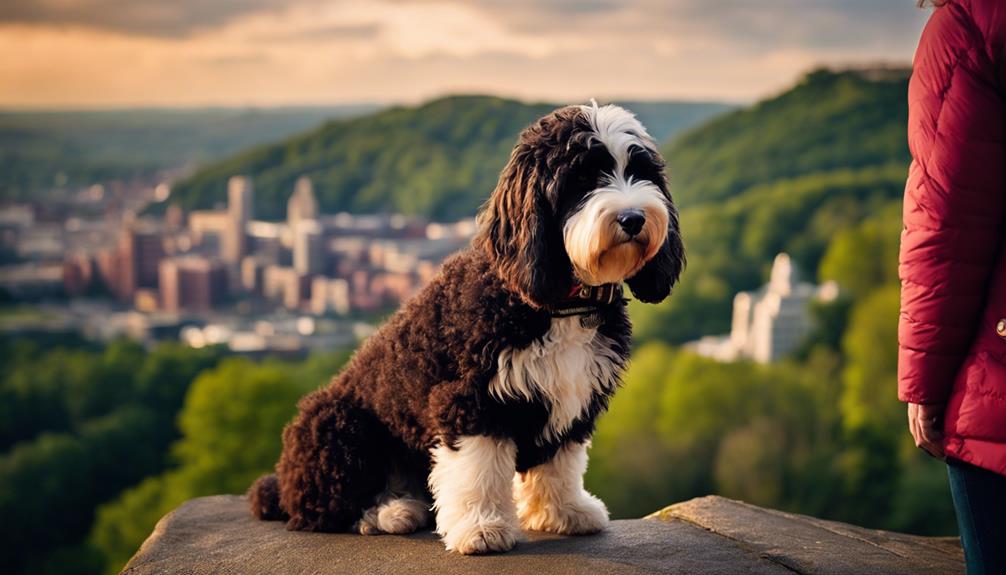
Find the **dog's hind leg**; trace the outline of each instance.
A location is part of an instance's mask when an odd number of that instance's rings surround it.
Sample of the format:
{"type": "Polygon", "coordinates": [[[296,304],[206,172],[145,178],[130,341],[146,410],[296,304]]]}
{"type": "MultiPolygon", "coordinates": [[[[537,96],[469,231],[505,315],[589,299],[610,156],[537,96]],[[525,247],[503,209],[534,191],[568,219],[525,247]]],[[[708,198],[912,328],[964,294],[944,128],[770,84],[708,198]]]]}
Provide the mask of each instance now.
{"type": "Polygon", "coordinates": [[[377,504],[365,511],[356,525],[356,530],[360,533],[366,535],[373,535],[385,533],[392,534],[405,534],[412,533],[426,526],[430,518],[430,502],[410,495],[398,495],[391,492],[387,492],[379,495],[377,504]]]}
{"type": "Polygon", "coordinates": [[[405,534],[414,532],[426,526],[431,520],[431,502],[424,484],[424,476],[396,466],[388,478],[386,489],[377,497],[374,505],[365,511],[356,526],[358,532],[365,535],[372,535],[384,533],[397,534],[405,534]]]}
{"type": "Polygon", "coordinates": [[[300,412],[294,421],[285,428],[283,436],[284,448],[277,469],[280,491],[280,506],[289,517],[287,528],[291,530],[322,531],[348,531],[384,488],[387,475],[387,431],[372,414],[332,395],[326,388],[306,396],[299,405],[300,412]]]}

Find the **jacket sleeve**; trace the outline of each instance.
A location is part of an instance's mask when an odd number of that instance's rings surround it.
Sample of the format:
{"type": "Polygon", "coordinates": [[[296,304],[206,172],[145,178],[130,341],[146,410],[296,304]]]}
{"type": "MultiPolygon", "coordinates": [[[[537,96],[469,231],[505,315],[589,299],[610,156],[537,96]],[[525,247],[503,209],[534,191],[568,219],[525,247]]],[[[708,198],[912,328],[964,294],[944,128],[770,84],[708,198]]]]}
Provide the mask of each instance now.
{"type": "Polygon", "coordinates": [[[902,283],[899,328],[899,400],[916,403],[941,403],[947,400],[956,376],[974,338],[986,299],[986,286],[1001,243],[1004,185],[1003,111],[998,70],[982,36],[967,10],[954,1],[935,11],[924,32],[915,59],[913,75],[909,87],[909,145],[913,159],[905,192],[899,273],[902,283]]]}

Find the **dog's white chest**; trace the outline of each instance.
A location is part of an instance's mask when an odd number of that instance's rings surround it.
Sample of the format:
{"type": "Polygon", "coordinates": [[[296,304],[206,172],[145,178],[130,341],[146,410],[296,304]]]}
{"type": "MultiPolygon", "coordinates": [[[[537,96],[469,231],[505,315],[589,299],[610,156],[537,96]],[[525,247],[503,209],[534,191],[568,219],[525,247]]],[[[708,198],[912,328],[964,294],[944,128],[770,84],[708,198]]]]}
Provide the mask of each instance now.
{"type": "Polygon", "coordinates": [[[544,440],[554,439],[566,431],[588,406],[594,392],[608,391],[617,384],[621,362],[609,339],[594,328],[583,328],[579,317],[553,318],[549,331],[541,340],[524,349],[506,349],[500,353],[497,374],[490,383],[489,392],[498,399],[505,400],[509,398],[544,401],[549,409],[549,421],[541,436],[544,440]]]}

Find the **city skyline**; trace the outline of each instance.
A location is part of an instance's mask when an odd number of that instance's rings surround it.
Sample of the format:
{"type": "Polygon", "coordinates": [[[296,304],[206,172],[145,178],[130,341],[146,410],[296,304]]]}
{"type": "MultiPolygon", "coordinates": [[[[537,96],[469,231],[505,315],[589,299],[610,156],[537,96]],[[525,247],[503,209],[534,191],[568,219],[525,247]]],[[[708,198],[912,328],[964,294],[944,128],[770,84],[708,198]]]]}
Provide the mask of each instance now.
{"type": "Polygon", "coordinates": [[[208,3],[185,1],[160,5],[128,0],[111,5],[105,0],[85,0],[72,5],[55,0],[11,0],[0,7],[0,73],[6,80],[0,91],[0,107],[59,108],[328,105],[354,102],[412,103],[451,93],[488,93],[527,100],[584,101],[591,97],[622,99],[716,99],[743,103],[785,89],[803,72],[818,65],[908,64],[927,14],[911,0],[874,1],[766,0],[762,2],[677,0],[610,0],[529,2],[364,0],[357,2],[242,0],[208,3]]]}

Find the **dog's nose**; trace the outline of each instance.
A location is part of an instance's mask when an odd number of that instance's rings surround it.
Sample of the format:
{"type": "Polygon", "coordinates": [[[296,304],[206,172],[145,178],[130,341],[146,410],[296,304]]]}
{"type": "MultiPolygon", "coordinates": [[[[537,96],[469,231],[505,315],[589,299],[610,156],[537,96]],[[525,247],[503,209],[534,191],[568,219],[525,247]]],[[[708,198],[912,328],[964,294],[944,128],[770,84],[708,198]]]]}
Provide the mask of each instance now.
{"type": "Polygon", "coordinates": [[[640,233],[645,223],[645,216],[641,210],[632,209],[621,212],[617,217],[616,220],[627,235],[634,237],[640,233]]]}

